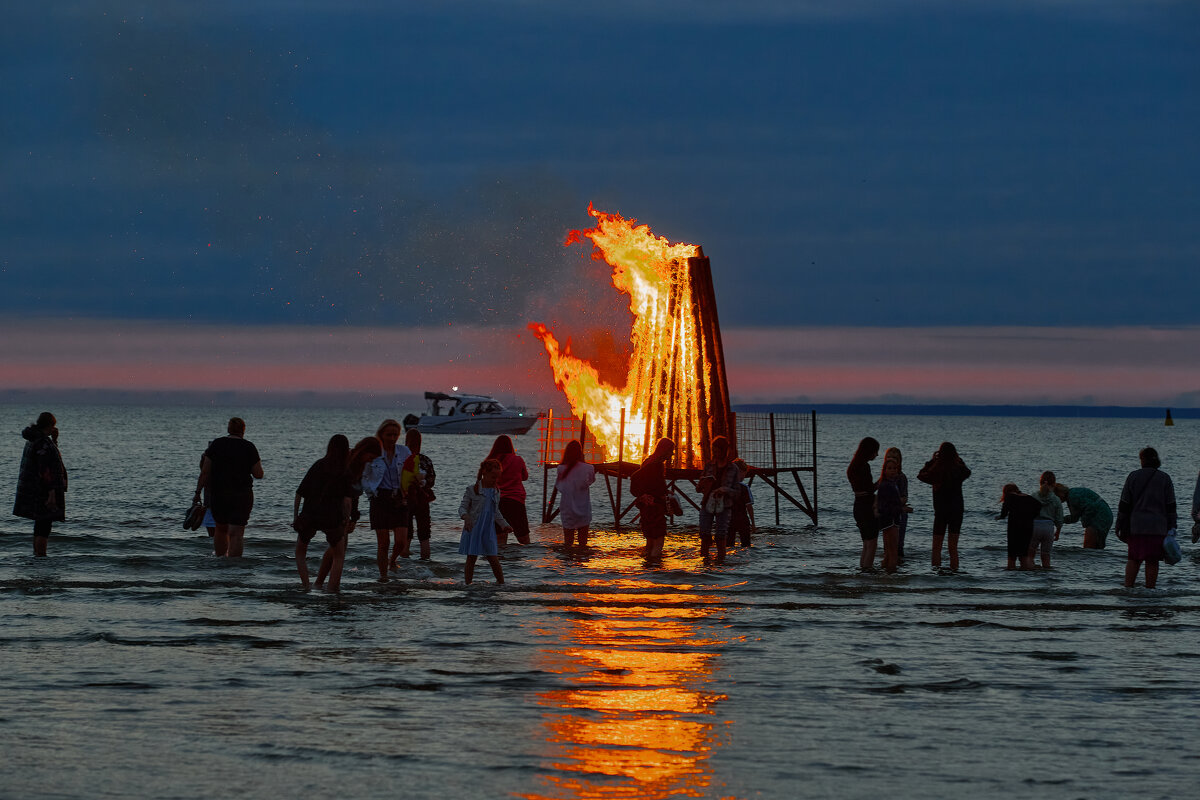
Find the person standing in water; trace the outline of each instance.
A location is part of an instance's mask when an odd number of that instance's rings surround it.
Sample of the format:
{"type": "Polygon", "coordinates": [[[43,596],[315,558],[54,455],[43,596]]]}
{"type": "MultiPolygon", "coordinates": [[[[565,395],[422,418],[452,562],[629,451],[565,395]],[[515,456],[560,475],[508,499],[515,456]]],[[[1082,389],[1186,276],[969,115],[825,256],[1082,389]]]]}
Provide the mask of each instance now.
{"type": "Polygon", "coordinates": [[[875,483],[869,463],[878,456],[880,448],[878,440],[872,437],[865,437],[860,442],[847,469],[846,475],[854,494],[853,509],[853,516],[862,541],[862,550],[860,556],[860,571],[871,571],[874,567],[874,559],[877,548],[879,532],[875,510],[875,483]]]}
{"type": "Polygon", "coordinates": [[[902,467],[902,451],[896,447],[888,447],[884,453],[884,462],[895,460],[899,473],[897,481],[897,487],[901,497],[902,509],[899,519],[897,538],[897,563],[903,563],[905,559],[905,541],[909,515],[912,511],[909,501],[909,481],[902,467]]]}
{"type": "Polygon", "coordinates": [[[1041,513],[1042,505],[1037,498],[1020,492],[1015,484],[1009,483],[1002,486],[1001,511],[994,519],[999,520],[1007,520],[1007,569],[1012,570],[1017,568],[1018,562],[1021,570],[1033,569],[1033,561],[1030,547],[1035,518],[1041,513]]]}
{"type": "Polygon", "coordinates": [[[474,567],[480,555],[484,556],[492,568],[497,584],[504,584],[504,579],[498,549],[497,529],[508,534],[512,529],[500,509],[500,497],[498,482],[503,468],[497,460],[488,458],[481,463],[474,483],[466,488],[459,508],[459,515],[465,524],[460,539],[459,553],[467,556],[464,568],[465,583],[469,585],[473,580],[474,567]]]}
{"type": "Polygon", "coordinates": [[[592,516],[590,489],[595,480],[595,467],[584,460],[582,444],[577,440],[571,440],[565,447],[561,461],[556,470],[555,488],[560,496],[560,518],[562,525],[564,546],[571,548],[576,540],[581,548],[587,546],[589,529],[592,516]]]}
{"type": "Polygon", "coordinates": [[[739,477],[738,467],[733,463],[732,445],[725,436],[715,436],[711,443],[712,460],[704,465],[704,472],[699,484],[703,497],[699,518],[699,533],[701,556],[708,559],[712,543],[715,537],[718,563],[724,561],[731,512],[739,477]]]}
{"type": "Polygon", "coordinates": [[[962,485],[970,476],[971,472],[951,442],[944,442],[919,472],[917,480],[931,485],[934,513],[932,555],[931,563],[934,568],[941,567],[941,553],[943,540],[948,534],[948,547],[951,570],[959,569],[958,541],[965,512],[962,485]]]}
{"type": "Polygon", "coordinates": [[[422,452],[422,437],[420,431],[411,427],[406,433],[406,447],[411,451],[402,468],[401,485],[408,509],[408,536],[410,544],[415,529],[419,543],[421,560],[431,559],[431,528],[430,505],[435,498],[433,488],[436,478],[434,466],[430,458],[422,452]]]}
{"type": "Polygon", "coordinates": [[[1055,473],[1046,470],[1039,478],[1039,490],[1034,496],[1041,504],[1042,508],[1033,524],[1033,532],[1030,543],[1029,559],[1031,563],[1040,551],[1042,568],[1051,569],[1051,553],[1054,542],[1058,540],[1064,520],[1064,516],[1061,502],[1053,490],[1056,483],[1055,473]]]}
{"type": "MultiPolygon", "coordinates": [[[[350,520],[353,494],[348,468],[350,451],[348,438],[341,434],[335,434],[328,442],[325,455],[311,466],[296,491],[294,502],[292,528],[296,531],[295,562],[304,590],[309,589],[309,575],[306,561],[308,544],[318,532],[323,533],[336,561],[341,553],[350,520]]],[[[340,583],[341,563],[331,564],[330,590],[337,592],[340,583]]]]}
{"type": "Polygon", "coordinates": [[[666,464],[675,453],[675,444],[670,438],[660,438],[653,451],[630,477],[630,490],[639,511],[641,527],[646,541],[645,559],[652,562],[661,561],[666,532],[667,500],[668,490],[665,475],[666,464]]]}
{"type": "Polygon", "coordinates": [[[897,570],[899,559],[898,537],[901,517],[904,512],[904,507],[900,485],[900,463],[894,459],[885,459],[876,488],[875,508],[877,529],[884,540],[884,551],[883,566],[886,572],[892,573],[897,570]]]}
{"type": "Polygon", "coordinates": [[[265,477],[257,448],[244,438],[246,424],[241,418],[232,417],[227,424],[227,435],[213,440],[205,452],[194,498],[198,502],[204,489],[208,488],[213,517],[216,527],[213,541],[215,555],[225,557],[242,557],[244,532],[253,506],[253,481],[265,477]]]}
{"type": "Polygon", "coordinates": [[[1174,531],[1177,525],[1176,498],[1171,477],[1161,470],[1161,460],[1155,448],[1147,447],[1138,452],[1141,468],[1129,474],[1122,489],[1116,523],[1116,535],[1128,546],[1124,586],[1130,588],[1134,587],[1141,564],[1145,562],[1145,584],[1148,589],[1155,589],[1159,570],[1159,562],[1164,556],[1163,541],[1167,534],[1174,531]]]}
{"type": "Polygon", "coordinates": [[[33,521],[33,549],[35,557],[45,557],[53,523],[65,521],[65,494],[67,490],[67,475],[57,443],[58,433],[56,417],[49,412],[42,412],[34,424],[25,428],[22,433],[25,444],[19,468],[13,515],[33,521]]]}
{"type": "MultiPolygon", "coordinates": [[[[502,470],[498,483],[501,501],[500,509],[509,523],[511,531],[520,544],[525,545],[530,544],[530,530],[525,502],[526,494],[524,483],[530,477],[524,460],[515,452],[512,440],[508,435],[500,435],[496,439],[486,459],[495,459],[501,464],[502,470]]],[[[499,545],[507,545],[507,532],[498,532],[499,545]]]]}
{"type": "Polygon", "coordinates": [[[732,503],[727,542],[727,548],[732,549],[737,543],[739,539],[742,547],[752,547],[751,535],[756,530],[752,493],[745,480],[749,473],[750,469],[744,459],[738,458],[732,462],[737,467],[739,479],[735,489],[735,495],[732,503]]]}
{"type": "Polygon", "coordinates": [[[348,545],[349,535],[353,530],[361,516],[359,505],[363,492],[361,483],[364,470],[367,465],[381,454],[382,448],[378,439],[372,436],[360,440],[350,452],[347,471],[350,482],[351,498],[350,519],[346,526],[346,533],[336,546],[327,547],[322,559],[315,583],[318,588],[322,588],[327,576],[330,577],[330,590],[335,592],[339,589],[340,578],[348,545]]]}
{"type": "Polygon", "coordinates": [[[380,573],[379,582],[387,582],[389,569],[398,569],[397,560],[401,557],[408,557],[408,510],[403,496],[400,471],[410,453],[407,447],[397,444],[402,431],[400,423],[393,419],[385,419],[375,433],[382,447],[381,455],[369,464],[363,474],[362,487],[369,496],[369,522],[377,537],[377,565],[380,573]],[[389,545],[393,546],[389,560],[389,545]]]}

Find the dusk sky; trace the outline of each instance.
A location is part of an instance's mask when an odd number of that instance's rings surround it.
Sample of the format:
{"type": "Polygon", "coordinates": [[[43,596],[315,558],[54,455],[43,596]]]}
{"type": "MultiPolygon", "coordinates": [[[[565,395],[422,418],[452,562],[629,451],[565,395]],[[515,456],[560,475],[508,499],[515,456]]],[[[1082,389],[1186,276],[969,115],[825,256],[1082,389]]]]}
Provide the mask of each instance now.
{"type": "Polygon", "coordinates": [[[331,368],[366,391],[442,389],[451,380],[485,392],[545,395],[551,374],[525,323],[540,320],[598,353],[623,337],[622,301],[583,246],[562,247],[568,230],[588,226],[587,205],[638,219],[669,240],[700,244],[711,258],[735,401],[881,399],[1200,405],[1200,146],[1200,3],[1139,0],[604,2],[232,2],[11,3],[0,31],[0,334],[0,381],[4,387],[62,386],[320,388],[331,368]]]}

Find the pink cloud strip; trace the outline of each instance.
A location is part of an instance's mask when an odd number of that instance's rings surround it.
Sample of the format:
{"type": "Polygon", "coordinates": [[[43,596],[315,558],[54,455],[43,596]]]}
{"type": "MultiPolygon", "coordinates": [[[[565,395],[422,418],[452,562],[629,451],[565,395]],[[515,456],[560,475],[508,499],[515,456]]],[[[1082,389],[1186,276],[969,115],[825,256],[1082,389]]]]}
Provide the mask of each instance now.
{"type": "MultiPolygon", "coordinates": [[[[341,328],[174,325],[165,323],[0,319],[0,386],[11,389],[63,388],[198,390],[417,392],[457,385],[481,391],[519,395],[544,404],[560,402],[541,345],[522,330],[452,325],[434,328],[341,328]]],[[[734,402],[927,402],[1200,405],[1200,378],[1192,354],[1200,351],[1200,328],[725,328],[724,339],[728,375],[734,402]]]]}

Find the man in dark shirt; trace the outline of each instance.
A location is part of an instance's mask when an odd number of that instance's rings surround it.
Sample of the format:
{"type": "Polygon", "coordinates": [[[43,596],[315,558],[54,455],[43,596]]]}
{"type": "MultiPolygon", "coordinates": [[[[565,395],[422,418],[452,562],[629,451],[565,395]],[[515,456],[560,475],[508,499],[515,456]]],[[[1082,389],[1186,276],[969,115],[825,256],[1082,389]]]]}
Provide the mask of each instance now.
{"type": "Polygon", "coordinates": [[[253,503],[253,480],[262,478],[264,473],[256,446],[244,439],[245,423],[242,419],[235,417],[230,419],[227,427],[228,435],[212,441],[205,452],[196,493],[198,500],[204,487],[209,489],[210,508],[215,522],[214,551],[217,556],[241,557],[242,553],[244,532],[253,503]]]}

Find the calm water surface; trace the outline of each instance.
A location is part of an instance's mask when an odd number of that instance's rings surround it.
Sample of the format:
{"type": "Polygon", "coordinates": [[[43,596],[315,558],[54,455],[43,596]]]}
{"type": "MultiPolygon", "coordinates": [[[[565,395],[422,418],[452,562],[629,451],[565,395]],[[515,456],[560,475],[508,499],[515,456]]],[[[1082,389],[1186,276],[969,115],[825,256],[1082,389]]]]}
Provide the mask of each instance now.
{"type": "MultiPolygon", "coordinates": [[[[1157,446],[1186,509],[1200,462],[1200,425],[1131,420],[826,416],[819,419],[819,529],[785,506],[776,526],[771,498],[758,490],[760,532],[752,550],[737,550],[723,566],[704,566],[687,524],[672,532],[662,568],[646,570],[637,533],[614,531],[602,481],[595,489],[596,533],[586,554],[563,552],[555,525],[537,527],[529,547],[508,547],[503,557],[508,585],[462,585],[456,503],[491,441],[476,437],[427,437],[426,446],[438,469],[433,561],[404,563],[398,581],[375,583],[373,534],[360,527],[352,536],[341,597],[298,591],[289,525],[293,490],[332,432],[367,435],[389,411],[264,409],[242,411],[265,466],[243,560],[231,564],[208,556],[208,536],[180,529],[203,448],[237,409],[56,406],[71,483],[67,523],[54,532],[47,560],[32,559],[29,522],[0,516],[1,795],[8,797],[269,797],[273,796],[609,798],[724,797],[1178,797],[1192,794],[1199,776],[1200,560],[1186,538],[1184,562],[1164,567],[1157,591],[1120,589],[1124,548],[1084,552],[1078,527],[1066,528],[1049,573],[1005,573],[1004,523],[994,522],[1000,485],[1011,480],[1031,490],[1041,469],[1055,469],[1063,483],[1093,487],[1113,504],[1141,445],[1157,446]],[[907,562],[895,576],[856,574],[858,547],[843,472],[855,444],[866,434],[903,449],[914,492],[907,562]],[[937,574],[928,567],[929,500],[914,474],[943,439],[954,440],[971,468],[959,574],[937,574]]],[[[0,488],[11,499],[22,442],[18,433],[42,408],[0,405],[0,488]]],[[[542,498],[534,434],[516,440],[531,466],[530,517],[542,498]]]]}

